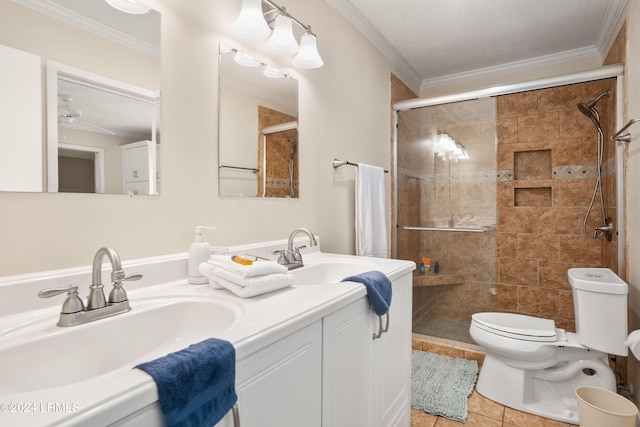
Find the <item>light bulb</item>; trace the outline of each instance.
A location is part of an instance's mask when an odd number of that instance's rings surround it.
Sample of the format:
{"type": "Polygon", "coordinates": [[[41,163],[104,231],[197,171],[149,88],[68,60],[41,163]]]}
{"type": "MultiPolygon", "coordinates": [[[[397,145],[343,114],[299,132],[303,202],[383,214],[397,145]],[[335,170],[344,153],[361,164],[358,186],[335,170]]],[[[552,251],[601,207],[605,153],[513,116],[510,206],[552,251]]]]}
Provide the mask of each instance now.
{"type": "Polygon", "coordinates": [[[293,34],[292,25],[292,20],[287,16],[281,14],[275,19],[274,30],[266,45],[267,50],[273,53],[281,55],[294,55],[298,50],[299,46],[293,34]]]}
{"type": "Polygon", "coordinates": [[[234,32],[243,38],[254,39],[261,39],[267,37],[271,31],[264,17],[262,10],[262,0],[243,0],[241,12],[234,22],[233,27],[234,32]]]}
{"type": "Polygon", "coordinates": [[[297,67],[311,69],[320,67],[324,64],[317,50],[316,37],[312,33],[308,32],[302,35],[300,43],[300,48],[297,54],[293,60],[293,64],[297,67]]]}
{"type": "Polygon", "coordinates": [[[286,74],[279,70],[275,68],[270,66],[266,66],[265,71],[264,69],[263,73],[266,77],[273,78],[281,78],[285,77],[286,74]]]}
{"type": "Polygon", "coordinates": [[[262,64],[249,55],[246,54],[238,50],[234,56],[234,61],[239,64],[244,66],[251,67],[256,67],[262,64]]]}

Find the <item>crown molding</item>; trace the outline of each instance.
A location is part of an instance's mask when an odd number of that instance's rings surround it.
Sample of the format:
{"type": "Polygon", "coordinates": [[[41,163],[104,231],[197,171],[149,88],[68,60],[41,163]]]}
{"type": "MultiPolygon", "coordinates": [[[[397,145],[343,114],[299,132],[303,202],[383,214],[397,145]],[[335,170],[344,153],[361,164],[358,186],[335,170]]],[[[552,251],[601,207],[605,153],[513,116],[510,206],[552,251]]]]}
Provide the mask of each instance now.
{"type": "Polygon", "coordinates": [[[591,46],[509,63],[432,78],[422,79],[420,75],[361,13],[347,0],[326,0],[330,5],[359,31],[393,64],[406,75],[412,84],[421,89],[467,81],[483,77],[495,76],[589,58],[602,55],[614,33],[618,21],[622,15],[628,0],[609,0],[609,4],[595,44],[591,46]]]}
{"type": "Polygon", "coordinates": [[[615,36],[614,32],[619,20],[623,13],[628,0],[610,0],[603,22],[600,28],[598,36],[595,45],[603,55],[608,45],[611,40],[611,38],[615,36]]]}
{"type": "Polygon", "coordinates": [[[422,79],[420,75],[399,53],[382,35],[349,1],[339,0],[326,0],[328,4],[332,7],[352,25],[376,48],[409,79],[414,88],[419,88],[422,79]]]}
{"type": "Polygon", "coordinates": [[[70,25],[93,34],[124,46],[151,56],[160,56],[160,47],[143,41],[82,15],[52,2],[44,2],[36,0],[13,0],[14,2],[70,25]]]}
{"type": "Polygon", "coordinates": [[[266,89],[262,86],[258,84],[254,84],[227,74],[220,74],[220,86],[226,86],[252,95],[287,107],[293,110],[298,110],[297,100],[286,96],[271,90],[266,89]]]}
{"type": "Polygon", "coordinates": [[[594,46],[557,53],[499,65],[463,72],[423,80],[421,84],[421,89],[429,88],[457,83],[470,81],[483,78],[539,68],[559,64],[601,56],[601,52],[594,46]]]}

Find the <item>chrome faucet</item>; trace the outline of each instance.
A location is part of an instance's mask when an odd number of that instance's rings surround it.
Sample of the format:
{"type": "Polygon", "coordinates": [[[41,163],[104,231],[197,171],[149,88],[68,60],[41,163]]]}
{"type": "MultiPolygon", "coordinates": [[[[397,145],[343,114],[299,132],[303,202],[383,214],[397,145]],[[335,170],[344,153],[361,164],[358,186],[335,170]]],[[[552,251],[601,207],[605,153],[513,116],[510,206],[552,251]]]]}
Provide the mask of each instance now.
{"type": "Polygon", "coordinates": [[[78,285],[71,285],[67,287],[44,289],[37,294],[40,298],[47,298],[67,292],[67,298],[63,304],[59,319],[58,326],[72,326],[100,319],[129,311],[130,307],[127,294],[122,286],[122,281],[132,281],[142,279],[142,274],[137,273],[130,276],[124,276],[119,255],[113,249],[106,247],[101,247],[94,256],[92,271],[92,281],[86,307],[78,295],[78,285]],[[101,277],[102,262],[105,255],[109,258],[112,268],[111,279],[113,283],[113,287],[109,295],[108,303],[105,297],[101,277]]]}
{"type": "Polygon", "coordinates": [[[287,250],[277,250],[272,252],[275,254],[279,254],[278,263],[284,265],[290,270],[304,266],[303,265],[302,255],[299,250],[306,247],[305,245],[293,248],[294,240],[297,234],[304,233],[309,237],[310,246],[317,246],[317,242],[312,232],[306,228],[298,228],[291,233],[288,239],[287,250]]]}

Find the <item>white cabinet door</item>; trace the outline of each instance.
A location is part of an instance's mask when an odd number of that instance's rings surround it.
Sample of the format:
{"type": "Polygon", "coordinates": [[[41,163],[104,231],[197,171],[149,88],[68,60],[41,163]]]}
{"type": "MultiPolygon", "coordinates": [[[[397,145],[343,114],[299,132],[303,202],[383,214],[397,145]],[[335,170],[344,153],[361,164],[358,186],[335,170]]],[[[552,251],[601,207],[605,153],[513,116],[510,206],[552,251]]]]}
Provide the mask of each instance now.
{"type": "Polygon", "coordinates": [[[123,177],[126,182],[132,182],[149,181],[149,147],[150,141],[144,141],[136,143],[128,144],[122,147],[123,153],[123,177]]]}
{"type": "MultiPolygon", "coordinates": [[[[236,392],[238,396],[238,408],[241,427],[321,427],[322,347],[322,321],[314,323],[238,361],[236,365],[236,392]]],[[[120,427],[164,427],[164,420],[158,401],[136,412],[112,425],[120,427]]],[[[233,414],[230,410],[214,427],[234,427],[233,414]]]]}
{"type": "Polygon", "coordinates": [[[373,342],[375,359],[373,363],[375,372],[374,377],[377,382],[375,388],[377,392],[376,405],[377,416],[379,421],[378,425],[386,427],[393,426],[399,426],[410,427],[410,393],[412,309],[412,278],[410,273],[393,281],[393,297],[389,313],[390,323],[388,331],[373,342]]]}
{"type": "MultiPolygon", "coordinates": [[[[322,321],[317,322],[237,362],[236,373],[236,389],[241,427],[320,427],[321,423],[322,329],[322,321]]],[[[215,427],[233,427],[232,413],[228,413],[215,427]]]]}
{"type": "Polygon", "coordinates": [[[411,273],[393,281],[393,296],[389,316],[390,322],[388,331],[374,341],[373,333],[378,332],[379,324],[378,318],[372,310],[366,297],[328,316],[323,319],[323,427],[330,427],[410,427],[411,323],[411,306],[412,290],[411,273]]]}
{"type": "Polygon", "coordinates": [[[375,415],[371,410],[371,402],[373,398],[372,335],[372,316],[367,298],[365,297],[328,316],[323,319],[323,426],[328,427],[334,426],[365,427],[375,426],[375,415]]]}

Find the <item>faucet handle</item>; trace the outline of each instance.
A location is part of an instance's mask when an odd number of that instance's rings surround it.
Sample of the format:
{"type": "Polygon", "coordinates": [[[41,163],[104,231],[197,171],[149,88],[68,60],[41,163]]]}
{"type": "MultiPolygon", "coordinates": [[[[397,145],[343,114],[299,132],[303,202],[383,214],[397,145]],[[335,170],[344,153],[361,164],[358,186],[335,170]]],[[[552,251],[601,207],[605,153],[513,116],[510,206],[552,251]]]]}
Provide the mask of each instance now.
{"type": "Polygon", "coordinates": [[[273,249],[272,254],[279,254],[278,261],[277,259],[278,264],[285,265],[289,264],[286,256],[286,250],[274,250],[273,249]]]}
{"type": "Polygon", "coordinates": [[[114,281],[112,290],[109,294],[108,300],[109,304],[112,304],[124,302],[128,300],[127,294],[123,286],[123,281],[135,281],[139,280],[144,276],[140,273],[135,273],[125,277],[123,277],[119,280],[114,281]]]}
{"type": "Polygon", "coordinates": [[[299,246],[295,247],[295,251],[293,253],[293,260],[296,262],[301,262],[302,260],[302,254],[300,253],[300,249],[303,249],[307,247],[306,245],[301,245],[303,246],[299,246]]]}
{"type": "Polygon", "coordinates": [[[143,274],[139,273],[134,273],[134,274],[127,276],[122,279],[122,281],[135,281],[139,280],[143,278],[143,274]]]}
{"type": "Polygon", "coordinates": [[[37,294],[41,298],[47,298],[59,295],[63,293],[67,293],[67,298],[64,302],[62,308],[61,313],[66,314],[80,312],[84,310],[84,304],[82,300],[78,295],[78,285],[69,285],[71,286],[60,288],[50,288],[42,290],[37,294]]]}

